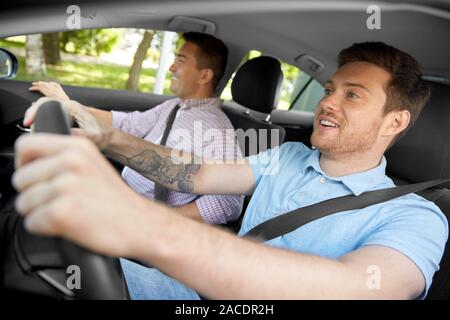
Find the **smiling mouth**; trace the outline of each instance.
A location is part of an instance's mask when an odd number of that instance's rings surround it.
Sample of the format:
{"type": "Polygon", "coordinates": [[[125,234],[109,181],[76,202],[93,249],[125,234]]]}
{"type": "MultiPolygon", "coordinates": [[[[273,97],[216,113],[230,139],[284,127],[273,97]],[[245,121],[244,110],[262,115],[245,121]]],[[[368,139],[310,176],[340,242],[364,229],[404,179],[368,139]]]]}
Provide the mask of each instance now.
{"type": "Polygon", "coordinates": [[[319,122],[321,126],[327,127],[330,128],[337,128],[341,127],[337,124],[329,120],[320,120],[319,122]]]}

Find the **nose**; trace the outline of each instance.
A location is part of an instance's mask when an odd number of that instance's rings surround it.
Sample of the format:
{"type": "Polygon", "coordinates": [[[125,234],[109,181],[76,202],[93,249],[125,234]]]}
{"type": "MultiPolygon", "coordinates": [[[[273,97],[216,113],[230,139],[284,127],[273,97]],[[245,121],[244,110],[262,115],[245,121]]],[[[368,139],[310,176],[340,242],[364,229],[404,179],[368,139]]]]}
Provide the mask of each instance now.
{"type": "Polygon", "coordinates": [[[317,109],[321,109],[324,111],[337,111],[339,103],[338,103],[336,95],[332,93],[327,96],[324,97],[319,103],[319,108],[317,109]]]}
{"type": "Polygon", "coordinates": [[[175,72],[176,68],[175,63],[174,61],[169,68],[169,69],[171,72],[175,72]]]}

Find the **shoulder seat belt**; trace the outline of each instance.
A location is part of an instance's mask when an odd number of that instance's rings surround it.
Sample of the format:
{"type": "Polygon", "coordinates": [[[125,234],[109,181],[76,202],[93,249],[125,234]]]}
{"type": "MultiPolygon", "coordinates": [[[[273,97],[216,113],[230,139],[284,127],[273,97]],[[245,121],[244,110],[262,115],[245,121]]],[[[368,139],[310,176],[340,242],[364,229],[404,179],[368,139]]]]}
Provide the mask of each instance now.
{"type": "Polygon", "coordinates": [[[280,215],[266,221],[256,226],[247,232],[243,237],[254,238],[262,242],[270,240],[291,232],[308,223],[335,213],[351,210],[362,209],[368,206],[387,201],[410,193],[414,193],[434,187],[450,181],[450,179],[437,179],[435,180],[412,184],[403,185],[395,187],[365,192],[358,196],[350,195],[335,198],[327,200],[308,206],[300,208],[294,210],[280,215]]]}
{"type": "MultiPolygon", "coordinates": [[[[180,107],[180,105],[176,105],[171,111],[167,118],[166,126],[161,140],[160,145],[165,146],[171,129],[175,120],[177,112],[179,111],[180,107]]],[[[168,189],[163,186],[159,184],[155,183],[154,195],[154,199],[164,203],[167,201],[168,193],[168,189]]]]}

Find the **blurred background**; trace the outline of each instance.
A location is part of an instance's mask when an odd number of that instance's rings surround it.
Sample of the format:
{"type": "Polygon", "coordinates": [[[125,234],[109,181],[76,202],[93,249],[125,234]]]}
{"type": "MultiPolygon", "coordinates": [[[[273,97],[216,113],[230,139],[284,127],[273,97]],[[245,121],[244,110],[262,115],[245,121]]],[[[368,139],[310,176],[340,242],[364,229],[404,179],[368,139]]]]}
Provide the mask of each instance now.
{"type": "MultiPolygon", "coordinates": [[[[156,30],[124,29],[93,29],[19,36],[0,39],[0,47],[7,49],[16,55],[20,65],[16,80],[32,81],[39,80],[54,81],[67,85],[136,91],[159,94],[171,94],[169,87],[171,74],[168,70],[174,58],[174,54],[182,44],[182,36],[176,33],[156,30]]],[[[282,68],[285,78],[283,82],[281,97],[278,109],[290,109],[302,111],[313,112],[317,101],[323,96],[323,87],[308,75],[300,70],[295,66],[282,62],[282,68]],[[299,91],[303,92],[301,99],[297,100],[299,91]]],[[[225,100],[231,100],[231,78],[220,97],[225,100]]],[[[263,54],[256,50],[250,50],[242,62],[263,54]]]]}

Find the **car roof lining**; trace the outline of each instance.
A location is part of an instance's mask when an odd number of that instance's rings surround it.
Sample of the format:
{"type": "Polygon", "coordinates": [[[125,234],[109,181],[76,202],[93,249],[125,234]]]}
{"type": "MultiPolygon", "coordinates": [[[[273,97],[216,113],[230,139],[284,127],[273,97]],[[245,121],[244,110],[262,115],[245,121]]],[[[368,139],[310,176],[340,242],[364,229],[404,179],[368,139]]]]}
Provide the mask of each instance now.
{"type": "MultiPolygon", "coordinates": [[[[384,1],[379,4],[381,11],[381,30],[370,30],[364,25],[368,15],[365,11],[370,2],[364,1],[279,1],[272,0],[260,1],[167,1],[129,1],[125,2],[97,0],[82,4],[81,28],[126,27],[167,30],[171,19],[176,16],[188,16],[213,22],[216,26],[216,36],[222,39],[232,48],[229,68],[234,70],[247,50],[255,49],[277,57],[285,62],[296,65],[295,58],[303,54],[307,54],[321,61],[326,67],[319,75],[312,74],[319,82],[324,83],[336,69],[335,59],[339,51],[355,42],[370,41],[383,41],[411,54],[421,63],[427,75],[450,79],[450,43],[447,38],[450,28],[450,11],[444,10],[445,3],[438,1],[409,1],[405,3],[397,1],[384,1]]],[[[43,4],[38,7],[4,10],[0,11],[0,37],[25,34],[32,30],[36,32],[67,31],[66,23],[67,15],[61,1],[54,1],[47,5],[43,4]],[[41,23],[44,16],[46,23],[41,23]]]]}

